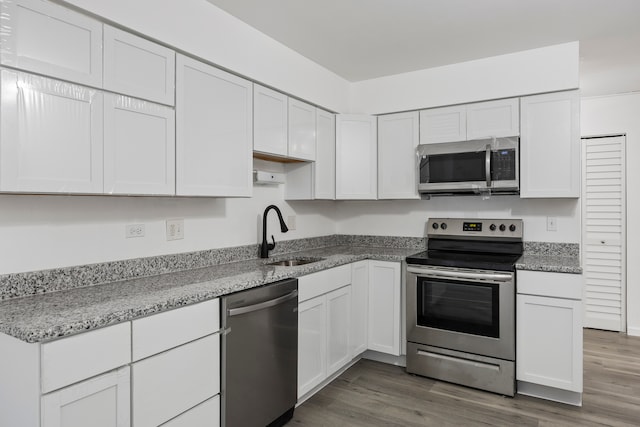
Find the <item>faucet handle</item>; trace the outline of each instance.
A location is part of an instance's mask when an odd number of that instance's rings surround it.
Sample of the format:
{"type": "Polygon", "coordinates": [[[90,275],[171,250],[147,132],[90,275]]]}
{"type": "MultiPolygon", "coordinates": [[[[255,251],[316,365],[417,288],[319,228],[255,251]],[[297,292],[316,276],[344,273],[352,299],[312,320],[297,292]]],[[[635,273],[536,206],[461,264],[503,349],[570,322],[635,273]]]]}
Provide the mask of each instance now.
{"type": "Polygon", "coordinates": [[[267,244],[268,250],[272,250],[274,249],[276,245],[275,240],[273,235],[271,235],[273,243],[269,243],[267,244]]]}

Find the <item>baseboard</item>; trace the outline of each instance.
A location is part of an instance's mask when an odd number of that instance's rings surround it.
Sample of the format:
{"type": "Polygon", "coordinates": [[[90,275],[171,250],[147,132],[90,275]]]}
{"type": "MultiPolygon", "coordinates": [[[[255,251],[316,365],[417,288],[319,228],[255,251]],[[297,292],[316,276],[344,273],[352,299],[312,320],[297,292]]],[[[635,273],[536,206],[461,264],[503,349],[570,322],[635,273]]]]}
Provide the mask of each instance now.
{"type": "Polygon", "coordinates": [[[640,327],[629,327],[628,325],[627,330],[627,335],[632,336],[640,336],[640,327]]]}
{"type": "Polygon", "coordinates": [[[393,365],[402,367],[406,367],[406,355],[395,356],[371,350],[368,350],[361,354],[361,358],[379,362],[393,365]]]}
{"type": "Polygon", "coordinates": [[[520,394],[567,404],[575,406],[582,406],[582,393],[569,391],[522,381],[517,381],[517,394],[520,394]]]}

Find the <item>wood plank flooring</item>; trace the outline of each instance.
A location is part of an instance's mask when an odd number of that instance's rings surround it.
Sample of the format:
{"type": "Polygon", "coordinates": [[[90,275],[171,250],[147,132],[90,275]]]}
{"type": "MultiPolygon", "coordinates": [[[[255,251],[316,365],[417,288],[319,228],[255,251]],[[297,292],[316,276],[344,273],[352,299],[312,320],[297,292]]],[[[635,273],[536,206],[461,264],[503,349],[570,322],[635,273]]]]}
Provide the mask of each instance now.
{"type": "Polygon", "coordinates": [[[402,368],[366,360],[360,361],[297,409],[289,426],[500,426],[640,426],[640,337],[631,337],[613,332],[584,330],[584,383],[583,404],[580,408],[520,395],[510,398],[447,383],[410,375],[402,368]]]}

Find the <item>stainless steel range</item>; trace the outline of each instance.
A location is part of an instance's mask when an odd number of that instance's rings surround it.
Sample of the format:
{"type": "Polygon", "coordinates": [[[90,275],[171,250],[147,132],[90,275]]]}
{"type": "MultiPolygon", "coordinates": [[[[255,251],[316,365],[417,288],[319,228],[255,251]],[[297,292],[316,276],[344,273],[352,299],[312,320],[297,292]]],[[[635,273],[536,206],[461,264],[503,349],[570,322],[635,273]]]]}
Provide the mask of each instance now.
{"type": "Polygon", "coordinates": [[[407,336],[407,372],[430,377],[511,396],[515,395],[515,263],[522,254],[522,220],[488,219],[475,220],[469,219],[433,218],[428,221],[428,250],[407,258],[406,290],[407,336]]]}

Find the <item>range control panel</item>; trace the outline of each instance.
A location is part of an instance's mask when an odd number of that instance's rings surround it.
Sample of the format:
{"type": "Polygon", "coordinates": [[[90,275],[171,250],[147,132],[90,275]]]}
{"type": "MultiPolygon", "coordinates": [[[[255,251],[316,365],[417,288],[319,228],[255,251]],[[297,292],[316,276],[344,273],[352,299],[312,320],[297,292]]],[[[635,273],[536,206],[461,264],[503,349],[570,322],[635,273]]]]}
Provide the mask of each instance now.
{"type": "Polygon", "coordinates": [[[430,218],[427,224],[427,233],[428,237],[450,238],[468,238],[481,237],[479,238],[514,239],[521,240],[523,236],[523,223],[522,219],[473,219],[451,218],[430,218]]]}

